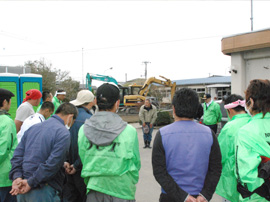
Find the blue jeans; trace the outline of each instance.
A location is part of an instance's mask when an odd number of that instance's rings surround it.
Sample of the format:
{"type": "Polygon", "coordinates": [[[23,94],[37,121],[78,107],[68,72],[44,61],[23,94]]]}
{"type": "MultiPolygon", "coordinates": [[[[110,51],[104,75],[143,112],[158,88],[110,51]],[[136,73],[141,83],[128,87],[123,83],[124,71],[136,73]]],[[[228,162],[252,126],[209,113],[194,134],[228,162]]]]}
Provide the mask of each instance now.
{"type": "Polygon", "coordinates": [[[36,189],[30,190],[28,193],[19,195],[17,197],[17,201],[20,202],[60,202],[60,197],[59,199],[58,193],[55,189],[48,185],[45,185],[44,187],[36,189]]]}
{"type": "Polygon", "coordinates": [[[11,191],[11,186],[7,187],[0,187],[0,202],[16,202],[16,196],[12,196],[9,192],[11,191]]]}
{"type": "Polygon", "coordinates": [[[152,138],[152,133],[154,128],[153,125],[151,129],[150,127],[150,123],[146,123],[147,126],[148,124],[149,129],[149,133],[147,134],[145,134],[142,128],[144,140],[147,141],[151,142],[152,138]]]}

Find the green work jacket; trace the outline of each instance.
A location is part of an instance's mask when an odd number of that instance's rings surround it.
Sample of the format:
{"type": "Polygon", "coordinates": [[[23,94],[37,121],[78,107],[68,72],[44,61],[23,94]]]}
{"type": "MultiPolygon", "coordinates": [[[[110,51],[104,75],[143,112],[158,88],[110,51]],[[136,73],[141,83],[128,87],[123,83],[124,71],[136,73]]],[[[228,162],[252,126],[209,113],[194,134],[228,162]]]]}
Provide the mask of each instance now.
{"type": "Polygon", "coordinates": [[[12,185],[12,181],[10,180],[9,179],[9,173],[11,169],[11,165],[10,161],[13,156],[14,151],[18,143],[17,142],[17,138],[16,127],[14,122],[9,115],[5,111],[1,110],[0,111],[0,169],[1,167],[0,176],[0,187],[7,187],[12,185]]]}
{"type": "MultiPolygon", "coordinates": [[[[265,181],[263,179],[258,177],[258,167],[261,162],[261,156],[264,156],[270,158],[270,114],[268,111],[263,119],[263,115],[264,114],[260,113],[252,117],[250,121],[244,126],[240,129],[236,138],[236,146],[235,150],[236,162],[236,176],[239,182],[251,192],[262,185],[265,181]]],[[[254,194],[249,198],[242,199],[241,195],[239,201],[258,201],[262,202],[267,200],[263,198],[256,194],[254,194]]]]}
{"type": "Polygon", "coordinates": [[[55,96],[54,95],[52,102],[54,105],[54,113],[51,115],[55,114],[55,113],[58,108],[62,103],[62,101],[61,101],[55,96]]]}
{"type": "Polygon", "coordinates": [[[214,101],[212,101],[212,103],[207,107],[206,103],[204,103],[203,108],[204,108],[203,123],[206,125],[212,125],[216,124],[221,121],[222,115],[219,104],[214,101]]]}
{"type": "Polygon", "coordinates": [[[238,201],[239,197],[239,194],[237,190],[237,180],[235,176],[235,136],[236,136],[239,129],[246,124],[247,124],[251,117],[247,114],[238,114],[233,117],[230,122],[226,123],[226,125],[222,128],[221,132],[218,137],[218,141],[219,143],[222,156],[222,173],[218,184],[216,189],[216,193],[221,196],[232,202],[237,201],[238,201]]]}
{"type": "Polygon", "coordinates": [[[90,142],[85,135],[83,130],[84,124],[79,131],[78,143],[79,153],[83,166],[81,173],[81,175],[87,187],[87,194],[90,190],[94,190],[115,197],[128,200],[135,200],[136,185],[139,178],[140,160],[138,140],[136,129],[129,125],[125,128],[117,138],[113,140],[112,144],[108,146],[98,146],[94,145],[90,146],[90,142]]]}

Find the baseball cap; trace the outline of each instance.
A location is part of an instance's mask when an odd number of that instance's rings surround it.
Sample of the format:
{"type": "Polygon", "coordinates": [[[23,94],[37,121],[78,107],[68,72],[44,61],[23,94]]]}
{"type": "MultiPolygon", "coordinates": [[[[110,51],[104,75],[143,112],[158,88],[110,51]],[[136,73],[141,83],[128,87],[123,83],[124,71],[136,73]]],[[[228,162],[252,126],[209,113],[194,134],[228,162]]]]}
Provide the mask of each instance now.
{"type": "Polygon", "coordinates": [[[15,96],[12,92],[6,89],[0,88],[0,96],[3,97],[9,97],[10,98],[15,96]]]}
{"type": "Polygon", "coordinates": [[[203,98],[201,99],[206,99],[211,98],[211,95],[209,94],[205,94],[203,98]]]}
{"type": "Polygon", "coordinates": [[[69,102],[72,104],[76,106],[79,106],[84,104],[85,103],[93,102],[94,100],[94,96],[92,92],[88,90],[83,90],[79,91],[75,100],[69,102]]]}
{"type": "Polygon", "coordinates": [[[101,102],[105,104],[105,103],[110,104],[112,104],[116,102],[120,97],[120,91],[117,85],[110,83],[105,83],[98,87],[96,94],[97,96],[97,103],[101,102]]]}

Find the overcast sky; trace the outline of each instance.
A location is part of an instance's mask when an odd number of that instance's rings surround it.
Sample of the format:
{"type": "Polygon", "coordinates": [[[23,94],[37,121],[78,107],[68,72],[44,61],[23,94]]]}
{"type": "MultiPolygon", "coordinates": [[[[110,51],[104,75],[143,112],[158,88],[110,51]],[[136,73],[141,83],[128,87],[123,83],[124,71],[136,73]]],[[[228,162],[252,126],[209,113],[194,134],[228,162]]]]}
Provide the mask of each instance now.
{"type": "MultiPolygon", "coordinates": [[[[151,62],[148,66],[148,77],[161,75],[173,80],[181,79],[206,77],[210,75],[228,75],[228,68],[230,64],[230,57],[222,54],[221,49],[221,38],[240,33],[251,32],[250,17],[250,0],[245,1],[75,1],[31,1],[15,2],[0,1],[0,64],[9,66],[22,65],[29,60],[37,60],[44,58],[46,62],[52,63],[53,67],[70,71],[72,77],[80,81],[82,80],[82,68],[84,78],[87,73],[104,74],[112,76],[119,81],[124,81],[126,73],[128,80],[144,76],[145,66],[141,63],[146,60],[151,62]],[[113,70],[107,70],[112,66],[113,70]],[[82,58],[82,48],[84,49],[82,58]]],[[[270,1],[260,1],[254,0],[254,31],[270,28],[270,1]]]]}

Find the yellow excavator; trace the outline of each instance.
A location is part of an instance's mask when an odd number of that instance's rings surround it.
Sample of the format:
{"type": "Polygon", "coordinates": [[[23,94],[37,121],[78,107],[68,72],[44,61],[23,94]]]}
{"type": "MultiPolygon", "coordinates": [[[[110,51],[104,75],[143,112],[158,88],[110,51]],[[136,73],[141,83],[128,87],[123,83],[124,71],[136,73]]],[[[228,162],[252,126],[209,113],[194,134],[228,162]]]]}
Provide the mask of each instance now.
{"type": "Polygon", "coordinates": [[[124,96],[124,106],[128,108],[129,107],[138,107],[143,104],[144,100],[145,100],[148,93],[149,93],[150,86],[153,82],[154,83],[165,86],[166,87],[171,87],[171,101],[173,97],[176,89],[176,83],[171,81],[171,80],[163,76],[159,76],[165,80],[158,79],[154,77],[151,77],[146,80],[144,84],[139,91],[137,95],[136,94],[132,95],[128,95],[124,96]]]}

